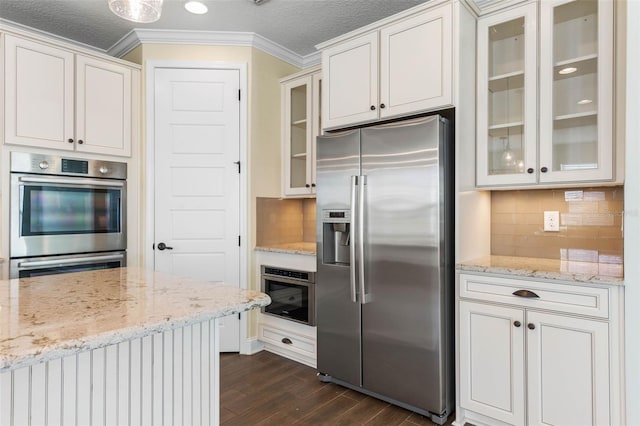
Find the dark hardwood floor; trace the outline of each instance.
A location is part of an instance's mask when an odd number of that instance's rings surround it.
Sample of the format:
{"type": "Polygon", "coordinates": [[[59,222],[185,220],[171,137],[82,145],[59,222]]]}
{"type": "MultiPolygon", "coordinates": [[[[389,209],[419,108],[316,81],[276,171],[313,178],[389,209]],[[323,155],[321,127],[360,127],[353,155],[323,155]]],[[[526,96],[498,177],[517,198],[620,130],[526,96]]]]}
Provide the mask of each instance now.
{"type": "MultiPolygon", "coordinates": [[[[246,425],[378,425],[390,426],[435,425],[430,420],[420,415],[332,383],[321,383],[316,376],[316,370],[309,367],[271,353],[264,351],[255,355],[221,354],[221,402],[220,423],[225,426],[246,425]]],[[[451,424],[454,419],[453,415],[449,417],[447,425],[451,424]]]]}

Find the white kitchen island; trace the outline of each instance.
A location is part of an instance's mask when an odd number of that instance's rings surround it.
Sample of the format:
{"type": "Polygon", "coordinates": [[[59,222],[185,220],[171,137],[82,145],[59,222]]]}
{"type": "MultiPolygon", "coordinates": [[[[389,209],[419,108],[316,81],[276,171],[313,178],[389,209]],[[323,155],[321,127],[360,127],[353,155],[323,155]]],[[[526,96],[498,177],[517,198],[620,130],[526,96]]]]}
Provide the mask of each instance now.
{"type": "Polygon", "coordinates": [[[0,425],[89,425],[188,424],[217,425],[219,421],[219,351],[216,319],[266,305],[271,301],[264,293],[181,278],[136,268],[120,268],[0,282],[0,425]]]}

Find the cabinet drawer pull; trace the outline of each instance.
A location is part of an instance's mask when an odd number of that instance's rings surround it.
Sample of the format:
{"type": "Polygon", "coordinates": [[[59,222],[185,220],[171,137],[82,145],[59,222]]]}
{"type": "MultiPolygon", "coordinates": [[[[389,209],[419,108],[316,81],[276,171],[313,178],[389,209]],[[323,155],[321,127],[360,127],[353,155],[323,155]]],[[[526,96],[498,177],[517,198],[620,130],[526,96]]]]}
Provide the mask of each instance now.
{"type": "Polygon", "coordinates": [[[280,341],[285,344],[290,345],[293,343],[290,339],[285,337],[286,338],[284,338],[280,341]]]}
{"type": "Polygon", "coordinates": [[[515,322],[514,320],[514,325],[515,327],[519,327],[521,326],[521,322],[516,320],[515,322]]]}
{"type": "Polygon", "coordinates": [[[534,324],[533,323],[529,323],[527,326],[530,330],[534,330],[536,328],[534,324]]]}
{"type": "Polygon", "coordinates": [[[535,293],[531,291],[522,289],[520,290],[514,291],[512,294],[519,297],[530,298],[539,298],[539,296],[535,293]]]}

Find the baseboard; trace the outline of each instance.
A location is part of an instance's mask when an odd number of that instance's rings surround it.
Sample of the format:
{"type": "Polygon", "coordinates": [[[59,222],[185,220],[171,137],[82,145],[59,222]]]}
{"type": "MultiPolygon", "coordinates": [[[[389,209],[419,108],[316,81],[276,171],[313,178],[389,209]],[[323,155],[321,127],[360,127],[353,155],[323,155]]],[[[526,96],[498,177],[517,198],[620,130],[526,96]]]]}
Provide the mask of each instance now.
{"type": "Polygon", "coordinates": [[[257,337],[249,338],[241,341],[239,354],[244,355],[251,355],[255,354],[264,350],[264,346],[263,342],[259,341],[257,337]]]}

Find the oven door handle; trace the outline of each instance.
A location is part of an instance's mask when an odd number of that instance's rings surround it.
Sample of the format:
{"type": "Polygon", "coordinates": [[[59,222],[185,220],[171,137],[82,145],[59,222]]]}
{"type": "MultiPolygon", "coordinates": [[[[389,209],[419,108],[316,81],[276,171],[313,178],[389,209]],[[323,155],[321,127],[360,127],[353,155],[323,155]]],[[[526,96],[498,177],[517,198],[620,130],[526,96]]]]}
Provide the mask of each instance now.
{"type": "Polygon", "coordinates": [[[92,256],[74,258],[55,260],[31,261],[27,261],[19,262],[18,265],[19,268],[26,267],[41,267],[62,265],[95,262],[117,260],[121,260],[124,258],[124,254],[118,254],[116,255],[92,256]]]}
{"type": "Polygon", "coordinates": [[[52,178],[21,176],[19,179],[20,182],[32,183],[51,184],[87,185],[105,187],[124,187],[124,182],[119,181],[107,180],[109,181],[94,179],[88,179],[84,178],[76,179],[52,178]]]}

